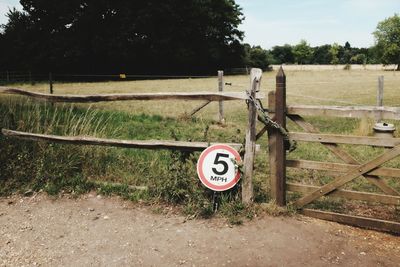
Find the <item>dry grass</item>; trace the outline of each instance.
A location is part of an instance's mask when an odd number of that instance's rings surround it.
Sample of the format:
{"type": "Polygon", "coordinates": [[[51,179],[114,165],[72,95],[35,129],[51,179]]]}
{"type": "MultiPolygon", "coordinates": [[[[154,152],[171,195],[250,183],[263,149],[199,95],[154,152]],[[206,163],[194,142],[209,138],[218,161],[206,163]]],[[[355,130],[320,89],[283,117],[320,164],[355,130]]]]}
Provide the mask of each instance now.
{"type": "MultiPolygon", "coordinates": [[[[355,70],[346,71],[342,70],[331,70],[327,71],[286,71],[287,81],[288,103],[315,104],[339,104],[352,103],[356,105],[374,105],[376,101],[376,93],[378,76],[385,75],[385,105],[392,106],[398,105],[400,98],[398,92],[400,84],[400,74],[389,71],[355,70]]],[[[113,93],[146,92],[172,92],[217,91],[217,77],[213,78],[183,79],[132,81],[91,83],[56,83],[54,89],[56,94],[90,94],[113,93]]],[[[248,76],[240,75],[238,76],[225,76],[225,82],[233,83],[232,86],[225,86],[225,91],[241,91],[248,87],[249,81],[248,76]]],[[[116,104],[101,104],[102,107],[122,109],[136,112],[146,110],[146,103],[126,102],[116,104]]],[[[185,106],[190,109],[193,103],[184,103],[184,106],[162,102],[155,106],[151,104],[150,112],[154,113],[158,111],[164,115],[164,109],[172,106],[177,111],[185,110],[185,106]]],[[[274,89],[275,84],[274,79],[276,72],[264,72],[261,90],[265,93],[274,89]]],[[[39,92],[48,92],[48,84],[38,84],[33,86],[29,85],[20,85],[20,87],[39,92]]],[[[235,110],[235,105],[229,105],[228,111],[235,110]]]]}
{"type": "Polygon", "coordinates": [[[396,73],[385,71],[335,71],[311,72],[296,72],[288,73],[288,92],[289,96],[288,103],[320,104],[351,105],[376,105],[376,96],[378,76],[385,75],[384,104],[388,106],[399,106],[399,100],[398,89],[400,85],[400,76],[396,73]]]}
{"type": "MultiPolygon", "coordinates": [[[[94,94],[117,93],[162,92],[186,92],[207,91],[214,92],[218,91],[218,82],[216,77],[214,78],[184,79],[158,80],[136,81],[108,82],[94,83],[63,83],[55,84],[54,88],[55,94],[94,94]]],[[[126,111],[136,113],[156,114],[166,116],[175,117],[189,112],[194,108],[202,103],[201,101],[130,101],[126,102],[101,103],[94,105],[99,108],[126,111]]],[[[243,89],[248,87],[249,79],[247,76],[233,76],[226,77],[225,81],[234,84],[231,86],[226,86],[226,91],[243,91],[243,89]]],[[[245,116],[244,102],[236,102],[226,102],[226,113],[228,122],[234,120],[239,113],[245,116]]],[[[217,103],[211,103],[207,108],[201,111],[197,116],[201,118],[217,118],[217,103]]],[[[26,89],[41,92],[48,92],[48,84],[40,84],[35,86],[25,85],[20,86],[26,89]]]]}

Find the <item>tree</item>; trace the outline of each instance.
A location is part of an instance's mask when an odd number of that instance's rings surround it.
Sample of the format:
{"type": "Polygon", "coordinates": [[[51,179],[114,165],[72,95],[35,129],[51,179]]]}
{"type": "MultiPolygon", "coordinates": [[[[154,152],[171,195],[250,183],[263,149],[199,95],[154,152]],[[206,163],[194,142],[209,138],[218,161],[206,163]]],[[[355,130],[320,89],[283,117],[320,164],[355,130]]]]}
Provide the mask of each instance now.
{"type": "Polygon", "coordinates": [[[261,68],[262,70],[266,70],[269,68],[270,62],[270,56],[267,50],[264,49],[259,46],[250,46],[249,44],[245,44],[245,62],[246,66],[251,67],[261,68]]]}
{"type": "Polygon", "coordinates": [[[31,33],[32,24],[28,16],[24,13],[19,11],[14,8],[7,13],[9,19],[9,23],[1,26],[3,33],[0,34],[0,66],[7,66],[12,68],[13,64],[19,63],[21,69],[26,68],[30,63],[32,59],[34,45],[30,42],[26,42],[30,38],[35,38],[35,35],[31,33]]]}
{"type": "Polygon", "coordinates": [[[303,40],[300,41],[300,43],[293,47],[293,52],[295,60],[296,63],[301,64],[308,64],[312,61],[313,51],[309,44],[308,45],[307,41],[303,39],[303,40]]]}
{"type": "Polygon", "coordinates": [[[292,46],[288,44],[283,45],[285,46],[274,46],[271,51],[274,61],[273,63],[276,64],[287,64],[294,63],[294,56],[292,46]]]}
{"type": "Polygon", "coordinates": [[[243,33],[238,28],[243,19],[241,8],[232,0],[167,0],[163,1],[149,0],[144,1],[130,0],[20,0],[24,12],[12,10],[9,14],[9,20],[2,35],[0,46],[10,47],[7,51],[0,51],[0,65],[18,69],[24,64],[37,71],[48,71],[98,73],[106,72],[111,73],[129,72],[144,73],[213,73],[217,68],[236,67],[243,64],[244,50],[242,43],[243,33]],[[19,38],[18,43],[13,42],[15,34],[19,38]],[[15,59],[19,53],[25,54],[16,61],[15,59]]]}
{"type": "Polygon", "coordinates": [[[381,61],[380,54],[376,45],[372,46],[367,49],[367,63],[370,64],[378,64],[382,63],[381,61]]]}
{"type": "Polygon", "coordinates": [[[323,46],[318,46],[314,48],[313,59],[312,63],[317,64],[330,64],[332,60],[332,56],[330,52],[329,52],[331,48],[331,45],[321,45],[323,46]]]}
{"type": "Polygon", "coordinates": [[[400,70],[400,17],[398,14],[394,14],[394,16],[388,18],[378,23],[376,31],[373,33],[376,41],[376,46],[379,54],[380,54],[382,62],[385,64],[397,64],[397,70],[400,70]]]}
{"type": "Polygon", "coordinates": [[[348,41],[347,41],[344,46],[343,48],[343,52],[341,56],[340,61],[343,64],[349,64],[353,55],[353,53],[354,47],[353,49],[348,41]]]}
{"type": "Polygon", "coordinates": [[[332,58],[330,63],[335,65],[339,63],[339,56],[338,58],[340,48],[339,44],[335,43],[334,43],[329,50],[329,52],[331,56],[331,58],[332,58]]]}
{"type": "Polygon", "coordinates": [[[352,64],[366,64],[367,60],[367,56],[364,54],[356,54],[356,55],[351,57],[350,62],[352,64]]]}

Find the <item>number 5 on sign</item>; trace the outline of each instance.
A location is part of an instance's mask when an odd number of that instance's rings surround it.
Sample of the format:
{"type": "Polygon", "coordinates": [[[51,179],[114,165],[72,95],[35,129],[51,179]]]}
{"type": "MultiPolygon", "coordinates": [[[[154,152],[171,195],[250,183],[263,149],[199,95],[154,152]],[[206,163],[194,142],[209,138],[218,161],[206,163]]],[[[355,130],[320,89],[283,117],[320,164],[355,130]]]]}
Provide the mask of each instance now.
{"type": "Polygon", "coordinates": [[[201,153],[200,157],[197,164],[197,171],[200,181],[207,187],[212,190],[217,191],[224,191],[229,189],[236,185],[236,184],[240,179],[240,173],[237,166],[241,161],[240,155],[236,150],[231,147],[227,145],[218,144],[209,147],[201,153]]]}

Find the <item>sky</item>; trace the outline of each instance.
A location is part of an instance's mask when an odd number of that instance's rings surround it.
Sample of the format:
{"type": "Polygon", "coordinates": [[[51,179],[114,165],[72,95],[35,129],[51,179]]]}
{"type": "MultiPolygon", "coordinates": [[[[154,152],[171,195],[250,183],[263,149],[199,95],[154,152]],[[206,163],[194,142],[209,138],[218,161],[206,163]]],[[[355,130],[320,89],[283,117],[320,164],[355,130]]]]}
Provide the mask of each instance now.
{"type": "MultiPolygon", "coordinates": [[[[293,45],[299,43],[301,39],[304,39],[313,46],[336,43],[343,45],[347,41],[354,47],[368,47],[374,45],[374,39],[372,33],[376,28],[378,22],[397,13],[400,13],[400,0],[235,0],[241,7],[245,17],[244,21],[240,28],[245,34],[244,41],[252,45],[259,45],[267,49],[277,45],[289,44],[293,45]]],[[[9,8],[16,7],[21,10],[18,0],[0,0],[0,24],[6,23],[7,19],[5,16],[9,8]]]]}
{"type": "Polygon", "coordinates": [[[19,0],[0,0],[0,24],[5,24],[7,21],[6,15],[9,9],[13,7],[17,7],[17,9],[23,10],[19,3],[19,0]]]}
{"type": "Polygon", "coordinates": [[[396,13],[400,13],[400,0],[235,0],[243,9],[245,20],[240,29],[245,32],[246,36],[244,40],[252,45],[259,45],[268,49],[276,45],[282,45],[286,43],[293,45],[299,43],[301,39],[304,39],[313,46],[336,43],[344,45],[347,40],[354,47],[368,47],[374,45],[374,39],[372,33],[375,30],[378,23],[388,17],[392,16],[396,13]]]}

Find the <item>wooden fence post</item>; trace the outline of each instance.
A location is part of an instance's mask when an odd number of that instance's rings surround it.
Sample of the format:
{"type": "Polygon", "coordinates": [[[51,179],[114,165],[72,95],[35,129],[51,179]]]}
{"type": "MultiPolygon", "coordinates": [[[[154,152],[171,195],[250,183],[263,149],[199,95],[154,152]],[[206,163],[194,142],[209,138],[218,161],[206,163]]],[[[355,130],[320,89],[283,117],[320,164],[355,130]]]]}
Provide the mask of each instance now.
{"type": "Polygon", "coordinates": [[[53,94],[53,77],[51,71],[49,74],[49,88],[50,94],[53,94]]]}
{"type": "MultiPolygon", "coordinates": [[[[223,78],[224,72],[222,71],[218,71],[218,90],[219,92],[223,92],[224,90],[224,82],[223,78]]],[[[224,104],[223,100],[220,100],[219,103],[219,121],[220,123],[224,123],[225,122],[224,115],[224,104]]]]}
{"type": "MultiPolygon", "coordinates": [[[[284,141],[284,138],[280,132],[275,129],[268,130],[269,144],[269,156],[270,168],[271,190],[271,194],[277,205],[282,206],[286,206],[286,153],[284,141]]],[[[276,122],[283,127],[286,127],[286,77],[281,66],[276,77],[276,92],[270,92],[268,96],[269,108],[270,112],[274,113],[276,122]]]]}
{"type": "Polygon", "coordinates": [[[33,85],[34,85],[32,77],[32,72],[30,71],[28,71],[28,75],[30,84],[33,85]]]}
{"type": "MultiPolygon", "coordinates": [[[[248,123],[246,135],[245,150],[243,170],[244,174],[242,184],[242,203],[251,203],[253,200],[253,185],[252,181],[253,173],[254,162],[256,147],[256,132],[257,110],[255,104],[249,100],[248,105],[249,112],[248,115],[248,123]]],[[[251,96],[256,100],[256,92],[259,91],[261,81],[262,71],[261,69],[254,68],[251,69],[250,80],[251,96]]]]}
{"type": "MultiPolygon", "coordinates": [[[[377,105],[378,107],[382,107],[383,106],[383,102],[384,86],[384,76],[378,76],[378,82],[377,99],[377,105]]],[[[381,122],[382,120],[382,115],[381,113],[377,121],[377,122],[381,122]]]]}

